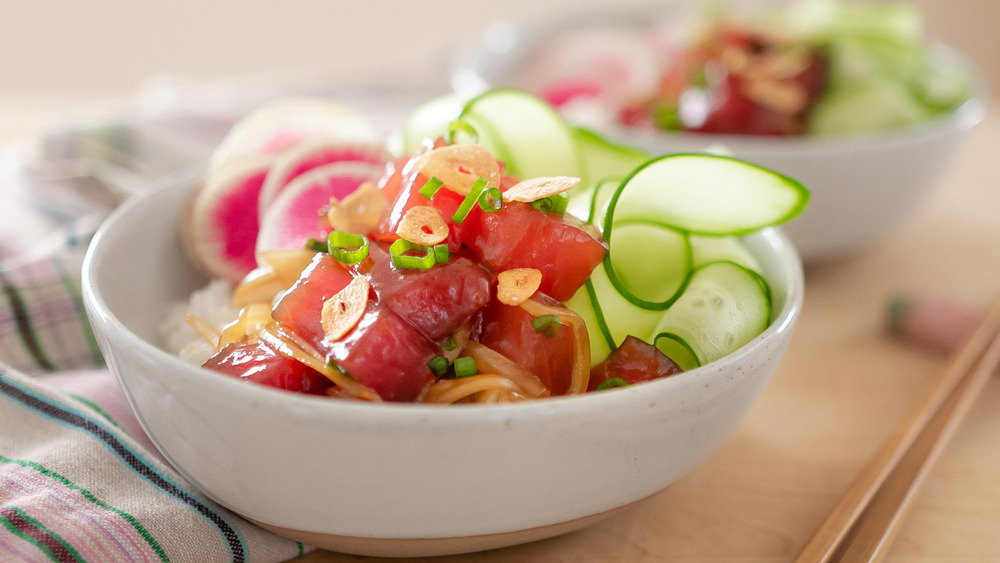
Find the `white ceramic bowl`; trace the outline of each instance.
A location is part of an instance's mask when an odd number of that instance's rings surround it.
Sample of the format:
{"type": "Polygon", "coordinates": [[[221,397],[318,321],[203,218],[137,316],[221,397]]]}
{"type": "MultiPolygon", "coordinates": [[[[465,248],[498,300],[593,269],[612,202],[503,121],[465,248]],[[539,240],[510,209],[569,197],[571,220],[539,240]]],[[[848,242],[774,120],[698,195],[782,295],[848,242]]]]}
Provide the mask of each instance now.
{"type": "Polygon", "coordinates": [[[224,506],[286,536],[331,549],[366,555],[434,555],[473,551],[529,541],[575,530],[666,488],[699,464],[728,438],[768,382],[788,345],[803,299],[802,264],[787,239],[774,229],[754,235],[749,243],[773,286],[775,320],[761,336],[723,360],[670,378],[594,394],[507,405],[449,407],[402,404],[363,404],[294,394],[244,382],[185,363],[157,346],[157,327],[168,303],[181,299],[206,282],[183,257],[177,229],[178,214],[194,181],[184,178],[122,205],[101,229],[90,247],[84,266],[83,292],[87,310],[109,365],[145,431],[171,464],[197,487],[224,506]]]}
{"type": "MultiPolygon", "coordinates": [[[[805,263],[834,260],[857,252],[887,234],[913,211],[927,192],[937,186],[967,132],[985,117],[985,87],[974,69],[948,48],[937,44],[931,54],[966,70],[974,82],[975,96],[952,113],[903,129],[843,137],[773,137],[687,133],[653,133],[610,127],[600,131],[610,138],[659,154],[682,152],[723,152],[773,169],[804,183],[812,193],[809,206],[801,216],[784,227],[805,263]]],[[[492,24],[479,42],[459,51],[452,62],[451,81],[454,92],[467,97],[493,87],[520,87],[517,70],[537,45],[552,35],[581,28],[613,26],[619,29],[649,24],[649,13],[623,13],[588,15],[557,22],[536,22],[530,26],[503,21],[492,24]]]]}

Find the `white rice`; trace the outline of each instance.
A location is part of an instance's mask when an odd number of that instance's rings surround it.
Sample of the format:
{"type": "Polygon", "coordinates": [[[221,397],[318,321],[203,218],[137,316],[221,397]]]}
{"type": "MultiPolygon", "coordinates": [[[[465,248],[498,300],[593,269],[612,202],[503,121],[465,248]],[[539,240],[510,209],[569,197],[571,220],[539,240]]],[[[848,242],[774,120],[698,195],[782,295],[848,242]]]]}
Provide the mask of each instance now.
{"type": "Polygon", "coordinates": [[[222,331],[222,327],[236,318],[239,312],[232,304],[232,286],[224,280],[216,279],[203,288],[193,292],[187,300],[176,302],[168,306],[164,319],[159,328],[162,346],[167,351],[177,355],[186,361],[200,365],[214,353],[214,346],[204,341],[184,319],[189,312],[222,331]]]}

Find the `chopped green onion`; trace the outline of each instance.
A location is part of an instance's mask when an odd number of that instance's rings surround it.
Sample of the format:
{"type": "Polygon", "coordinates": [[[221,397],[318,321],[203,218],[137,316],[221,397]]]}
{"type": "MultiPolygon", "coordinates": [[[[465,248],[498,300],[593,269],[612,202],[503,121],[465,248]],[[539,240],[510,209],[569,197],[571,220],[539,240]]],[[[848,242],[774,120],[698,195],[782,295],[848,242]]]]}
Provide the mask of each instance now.
{"type": "Polygon", "coordinates": [[[448,362],[445,357],[438,355],[431,359],[427,364],[431,371],[435,376],[440,377],[446,374],[448,369],[448,362]]]}
{"type": "Polygon", "coordinates": [[[414,243],[401,238],[392,243],[390,247],[390,258],[393,266],[399,269],[406,269],[427,270],[434,266],[436,262],[436,257],[435,252],[431,247],[414,243]],[[416,252],[423,253],[423,255],[416,255],[406,254],[409,252],[416,252]]]}
{"type": "Polygon", "coordinates": [[[455,359],[453,363],[456,378],[466,377],[478,374],[478,369],[474,358],[466,356],[467,357],[460,357],[455,359]]]}
{"type": "Polygon", "coordinates": [[[569,196],[564,193],[560,193],[537,200],[529,204],[536,209],[545,213],[551,212],[561,215],[565,213],[568,206],[569,196]]]}
{"type": "Polygon", "coordinates": [[[463,222],[472,209],[474,204],[478,201],[481,194],[487,185],[487,180],[480,177],[476,181],[471,188],[469,192],[451,218],[452,222],[459,224],[463,222]]]}
{"type": "Polygon", "coordinates": [[[341,366],[335,362],[332,358],[327,358],[326,367],[334,369],[346,377],[352,380],[356,379],[346,370],[341,366]]]}
{"type": "Polygon", "coordinates": [[[479,140],[479,136],[477,131],[472,125],[465,121],[460,119],[457,119],[450,122],[448,125],[447,139],[446,140],[448,144],[454,144],[458,133],[464,133],[469,136],[472,143],[477,143],[479,140]]]}
{"type": "Polygon", "coordinates": [[[443,186],[443,181],[435,176],[431,176],[419,191],[419,194],[430,200],[439,190],[443,186]]]}
{"type": "Polygon", "coordinates": [[[598,391],[609,389],[617,387],[624,387],[632,385],[620,377],[617,377],[606,380],[600,384],[594,389],[598,391]]]}
{"type": "Polygon", "coordinates": [[[653,107],[652,115],[654,121],[659,128],[670,131],[679,131],[683,130],[683,123],[680,117],[680,113],[676,105],[664,104],[658,104],[653,107]]]}
{"type": "Polygon", "coordinates": [[[310,237],[305,244],[305,248],[312,251],[317,252],[329,252],[329,247],[327,242],[322,242],[314,238],[310,237]]]}
{"type": "Polygon", "coordinates": [[[369,244],[368,240],[365,236],[341,231],[332,231],[328,238],[328,249],[330,254],[341,263],[349,265],[359,263],[369,256],[369,244]]]}
{"type": "Polygon", "coordinates": [[[502,207],[502,195],[499,189],[495,187],[491,187],[482,191],[478,199],[478,202],[481,209],[486,212],[492,212],[500,210],[502,207]]]}
{"type": "Polygon", "coordinates": [[[447,264],[449,260],[450,256],[450,252],[449,248],[447,244],[442,243],[433,246],[432,248],[434,255],[436,263],[441,264],[447,264]]]}
{"type": "Polygon", "coordinates": [[[457,343],[453,335],[455,334],[449,333],[445,341],[441,346],[443,350],[448,351],[452,351],[457,347],[457,343]]]}
{"type": "Polygon", "coordinates": [[[532,327],[536,333],[541,333],[548,338],[553,338],[562,324],[561,320],[555,315],[545,315],[534,318],[532,321],[532,327]]]}

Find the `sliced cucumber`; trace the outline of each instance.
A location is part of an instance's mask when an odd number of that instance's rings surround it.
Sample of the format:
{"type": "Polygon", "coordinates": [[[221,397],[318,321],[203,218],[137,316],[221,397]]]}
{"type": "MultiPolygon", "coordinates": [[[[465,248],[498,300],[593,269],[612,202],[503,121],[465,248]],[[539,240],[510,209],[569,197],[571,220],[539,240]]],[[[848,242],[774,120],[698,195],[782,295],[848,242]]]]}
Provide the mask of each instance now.
{"type": "Polygon", "coordinates": [[[593,225],[599,229],[603,227],[603,221],[608,202],[619,186],[623,178],[619,177],[613,177],[605,179],[587,191],[574,194],[570,198],[566,212],[593,225]]]}
{"type": "Polygon", "coordinates": [[[409,154],[418,151],[427,139],[433,140],[447,134],[449,124],[459,117],[468,100],[457,95],[449,94],[432,99],[419,106],[411,113],[398,134],[398,147],[391,147],[395,150],[399,150],[401,154],[409,154]]]}
{"type": "Polygon", "coordinates": [[[699,154],[661,156],[642,165],[619,184],[615,179],[597,185],[590,195],[588,219],[601,225],[611,251],[588,279],[590,316],[602,331],[591,335],[592,342],[599,339],[605,347],[614,348],[630,334],[653,343],[685,369],[696,367],[734,351],[764,330],[770,321],[770,299],[768,285],[758,272],[760,265],[736,237],[792,218],[803,210],[810,193],[799,183],[774,172],[730,157],[699,154]]]}
{"type": "Polygon", "coordinates": [[[649,154],[638,149],[614,143],[592,131],[581,127],[574,127],[572,133],[579,149],[583,173],[581,174],[582,181],[578,191],[584,191],[612,177],[623,178],[647,161],[651,158],[649,154]]]}
{"type": "Polygon", "coordinates": [[[830,26],[829,37],[851,36],[855,37],[876,38],[882,40],[916,45],[920,43],[923,27],[922,17],[918,8],[913,4],[906,2],[864,3],[864,4],[841,2],[830,26]]]}
{"type": "Polygon", "coordinates": [[[489,150],[497,158],[506,163],[507,173],[522,179],[546,176],[581,176],[582,170],[578,149],[572,129],[555,111],[552,107],[541,99],[519,90],[498,89],[489,91],[469,101],[459,117],[475,129],[479,136],[478,142],[489,150]]]}
{"type": "Polygon", "coordinates": [[[653,343],[665,354],[686,370],[707,364],[735,351],[757,336],[768,326],[771,316],[771,299],[767,282],[759,274],[730,262],[714,262],[700,268],[694,272],[682,295],[664,314],[654,330],[653,343]]]}
{"type": "Polygon", "coordinates": [[[807,125],[809,133],[815,135],[849,135],[868,131],[897,129],[927,118],[930,114],[906,84],[893,80],[876,78],[868,81],[865,85],[853,86],[827,92],[822,99],[822,104],[817,105],[807,125]]]}
{"type": "Polygon", "coordinates": [[[615,346],[614,342],[609,333],[600,308],[595,306],[596,297],[593,293],[593,284],[589,280],[565,303],[566,307],[578,314],[584,322],[586,326],[590,344],[591,359],[591,366],[595,365],[606,358],[615,346]]]}
{"type": "Polygon", "coordinates": [[[599,349],[605,354],[622,343],[627,336],[632,335],[649,341],[666,308],[678,297],[690,273],[690,247],[685,234],[654,224],[633,223],[619,226],[619,242],[616,251],[610,254],[592,273],[586,284],[588,300],[584,301],[579,291],[567,305],[587,320],[593,361],[600,361],[605,356],[595,353],[599,349]],[[648,256],[649,249],[655,249],[656,256],[648,256]]]}
{"type": "Polygon", "coordinates": [[[648,341],[664,313],[662,309],[650,309],[644,308],[629,300],[611,280],[608,274],[606,263],[602,263],[592,273],[588,281],[592,289],[594,300],[592,304],[601,334],[590,334],[592,345],[597,336],[609,341],[612,349],[622,343],[627,336],[632,335],[648,341]]]}
{"type": "Polygon", "coordinates": [[[923,71],[913,78],[911,87],[915,95],[929,110],[943,112],[950,111],[958,107],[972,96],[972,85],[968,77],[960,69],[943,65],[934,65],[928,64],[923,71]]]}
{"type": "Polygon", "coordinates": [[[613,225],[618,222],[634,220],[660,223],[695,234],[720,235],[740,235],[756,231],[764,227],[785,222],[802,212],[809,198],[809,191],[799,182],[775,172],[731,157],[703,154],[674,154],[655,158],[639,168],[622,183],[609,202],[604,224],[604,235],[611,243],[613,225]]]}
{"type": "Polygon", "coordinates": [[[605,263],[612,266],[609,277],[621,295],[636,305],[646,309],[663,310],[676,298],[691,270],[691,248],[688,237],[682,233],[661,225],[651,223],[629,222],[616,224],[616,243],[606,256],[605,263]]]}
{"type": "Polygon", "coordinates": [[[701,236],[691,235],[690,240],[692,251],[692,267],[696,269],[711,262],[729,261],[759,273],[764,272],[759,262],[742,242],[740,238],[723,236],[701,236]]]}

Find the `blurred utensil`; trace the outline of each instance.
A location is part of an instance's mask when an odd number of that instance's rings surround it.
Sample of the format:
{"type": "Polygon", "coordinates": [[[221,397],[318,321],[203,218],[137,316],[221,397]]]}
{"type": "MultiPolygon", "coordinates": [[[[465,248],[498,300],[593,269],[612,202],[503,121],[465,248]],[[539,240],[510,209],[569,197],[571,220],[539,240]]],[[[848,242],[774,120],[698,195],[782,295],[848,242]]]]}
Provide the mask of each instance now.
{"type": "Polygon", "coordinates": [[[886,555],[930,470],[989,379],[1000,364],[1000,296],[998,296],[975,331],[953,356],[882,447],[863,470],[835,508],[796,557],[796,562],[863,561],[879,561],[886,555]]]}

